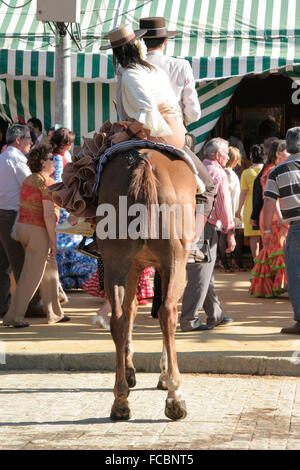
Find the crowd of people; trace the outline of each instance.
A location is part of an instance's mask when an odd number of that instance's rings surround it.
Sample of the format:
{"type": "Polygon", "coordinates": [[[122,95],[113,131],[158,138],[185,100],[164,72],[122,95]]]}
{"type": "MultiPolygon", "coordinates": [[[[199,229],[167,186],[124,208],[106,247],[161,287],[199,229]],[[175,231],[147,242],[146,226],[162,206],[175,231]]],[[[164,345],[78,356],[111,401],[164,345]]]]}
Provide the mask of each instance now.
{"type": "Polygon", "coordinates": [[[250,268],[251,274],[249,293],[254,296],[268,298],[276,297],[287,291],[287,282],[284,251],[289,227],[283,220],[280,208],[279,199],[276,203],[272,226],[273,241],[268,248],[263,244],[264,227],[262,210],[264,193],[269,174],[278,165],[285,161],[289,155],[285,141],[274,136],[266,138],[263,143],[251,145],[248,162],[244,165],[244,170],[241,171],[242,161],[246,159],[246,152],[240,152],[243,148],[242,141],[233,140],[239,147],[229,147],[229,159],[224,169],[227,174],[230,193],[237,245],[232,255],[232,265],[229,264],[229,258],[226,252],[227,244],[225,234],[219,231],[218,253],[219,257],[218,265],[224,272],[229,273],[235,270],[242,271],[248,271],[244,266],[244,259],[245,245],[249,245],[251,258],[251,264],[250,268]]]}
{"type": "Polygon", "coordinates": [[[232,266],[228,265],[228,257],[225,251],[226,247],[226,240],[223,233],[219,233],[219,266],[225,272],[231,272],[235,269],[242,271],[246,270],[243,265],[243,250],[248,238],[252,262],[251,269],[251,284],[248,292],[253,296],[269,298],[275,297],[285,292],[287,283],[286,275],[284,250],[289,226],[283,222],[279,202],[277,200],[272,228],[272,232],[274,237],[272,245],[267,249],[263,244],[264,228],[262,218],[262,205],[264,192],[268,177],[273,168],[285,161],[289,154],[286,149],[286,142],[275,137],[268,137],[263,144],[254,144],[250,149],[248,168],[240,171],[242,157],[238,148],[229,147],[229,160],[225,168],[229,182],[237,243],[236,249],[233,255],[232,266]],[[232,161],[236,153],[237,166],[228,171],[227,167],[232,168],[232,161]],[[258,183],[261,191],[254,190],[258,183]]]}
{"type": "MultiPolygon", "coordinates": [[[[60,125],[56,125],[50,128],[47,135],[43,134],[41,120],[31,117],[25,125],[24,119],[18,118],[17,123],[7,128],[0,155],[0,218],[2,222],[0,237],[0,315],[3,319],[3,325],[21,328],[30,326],[25,317],[45,318],[48,324],[69,321],[70,317],[64,316],[61,305],[68,302],[66,291],[81,288],[90,295],[98,296],[101,305],[101,298],[105,300],[103,264],[99,255],[98,260],[83,253],[77,249],[82,240],[82,236],[61,228],[68,219],[68,225],[77,223],[78,219],[55,205],[47,187],[61,180],[64,166],[72,160],[70,151],[75,139],[75,133],[60,125]],[[17,285],[13,298],[11,300],[11,270],[17,285]],[[29,274],[33,268],[35,276],[29,274]]],[[[153,292],[150,277],[155,271],[150,267],[144,270],[140,277],[137,289],[137,297],[141,305],[149,302],[153,296],[153,292]]],[[[101,312],[107,312],[107,302],[100,307],[101,312]]]]}
{"type": "MultiPolygon", "coordinates": [[[[300,150],[300,127],[289,130],[285,141],[273,136],[260,133],[247,152],[243,143],[242,122],[233,122],[228,140],[218,137],[211,138],[204,146],[202,162],[187,145],[186,126],[198,120],[201,113],[191,69],[187,61],[168,57],[163,54],[168,37],[177,33],[166,31],[164,18],[145,18],[140,20],[141,30],[136,33],[126,24],[108,33],[110,42],[101,49],[112,48],[117,77],[117,107],[119,116],[127,123],[123,130],[113,135],[112,143],[116,144],[131,138],[147,139],[181,148],[192,158],[204,188],[201,194],[197,194],[196,201],[202,208],[202,217],[198,220],[204,235],[188,256],[186,288],[183,295],[180,325],[182,331],[210,330],[233,321],[224,311],[214,287],[214,270],[219,253],[218,266],[225,272],[244,271],[244,248],[248,240],[252,262],[249,295],[264,297],[278,296],[288,288],[295,314],[296,325],[283,333],[300,333],[299,293],[295,286],[299,268],[292,255],[286,260],[285,253],[298,249],[298,197],[296,189],[299,185],[297,154],[300,150]],[[207,314],[207,322],[202,324],[199,314],[201,308],[207,314]],[[145,56],[139,39],[144,36],[147,48],[145,56]],[[210,254],[203,254],[203,237],[210,254]],[[269,210],[262,209],[264,199],[269,210]],[[285,176],[298,173],[290,179],[285,176]]],[[[24,317],[41,316],[50,324],[71,320],[63,312],[61,305],[68,300],[65,292],[72,288],[81,288],[103,301],[99,311],[102,327],[109,328],[108,317],[110,306],[105,296],[103,263],[100,256],[87,256],[82,249],[77,249],[82,237],[58,229],[67,221],[72,226],[78,224],[78,219],[55,205],[47,188],[51,184],[61,182],[64,168],[71,159],[70,152],[76,138],[72,131],[60,125],[52,126],[47,136],[43,133],[41,121],[33,116],[26,122],[17,123],[8,128],[5,139],[2,131],[0,163],[0,311],[4,326],[21,328],[30,326],[24,317]],[[11,300],[10,270],[17,282],[15,294],[11,300]]],[[[157,317],[161,300],[159,274],[155,273],[154,292],[149,278],[155,271],[149,266],[140,278],[137,289],[137,297],[140,303],[153,299],[151,315],[157,317]]],[[[269,127],[264,122],[261,130],[269,127]]]]}

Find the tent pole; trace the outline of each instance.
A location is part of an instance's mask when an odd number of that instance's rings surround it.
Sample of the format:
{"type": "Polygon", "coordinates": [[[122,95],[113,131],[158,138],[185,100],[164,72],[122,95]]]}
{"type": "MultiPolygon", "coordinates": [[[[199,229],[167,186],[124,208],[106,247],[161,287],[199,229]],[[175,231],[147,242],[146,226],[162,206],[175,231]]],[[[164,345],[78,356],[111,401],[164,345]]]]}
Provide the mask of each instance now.
{"type": "Polygon", "coordinates": [[[71,39],[67,31],[57,31],[55,57],[55,123],[61,124],[65,127],[72,129],[72,96],[71,65],[71,39]]]}

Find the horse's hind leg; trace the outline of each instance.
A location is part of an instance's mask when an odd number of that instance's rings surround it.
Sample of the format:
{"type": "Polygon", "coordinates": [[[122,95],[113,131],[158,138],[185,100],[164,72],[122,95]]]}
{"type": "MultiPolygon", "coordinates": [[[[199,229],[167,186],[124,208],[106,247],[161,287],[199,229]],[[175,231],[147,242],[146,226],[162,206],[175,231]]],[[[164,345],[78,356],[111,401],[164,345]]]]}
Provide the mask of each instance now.
{"type": "Polygon", "coordinates": [[[178,314],[177,307],[177,301],[180,296],[184,286],[185,262],[178,262],[174,273],[164,273],[164,277],[162,277],[163,301],[158,313],[163,336],[164,345],[167,355],[168,368],[167,373],[164,378],[168,388],[168,394],[166,402],[165,412],[166,416],[173,420],[184,419],[187,414],[185,402],[182,399],[180,385],[181,387],[181,378],[178,366],[175,344],[175,334],[177,323],[178,314]]]}
{"type": "Polygon", "coordinates": [[[163,343],[163,348],[162,355],[160,361],[160,366],[161,372],[157,386],[158,390],[168,390],[167,379],[167,372],[168,374],[167,368],[168,364],[166,347],[164,341],[163,343]]]}
{"type": "Polygon", "coordinates": [[[135,374],[136,370],[134,366],[133,360],[134,348],[132,342],[132,334],[133,324],[136,314],[137,308],[136,303],[136,299],[134,298],[128,310],[126,310],[128,313],[128,335],[125,348],[125,371],[127,383],[129,388],[135,387],[136,383],[136,379],[135,374]]]}
{"type": "Polygon", "coordinates": [[[166,416],[173,420],[176,420],[185,418],[187,414],[185,402],[182,399],[180,385],[181,387],[181,377],[179,372],[175,346],[175,334],[177,319],[177,307],[175,301],[167,298],[162,304],[159,315],[161,323],[162,332],[163,332],[168,361],[168,370],[166,375],[164,375],[164,382],[161,382],[162,386],[167,385],[168,393],[165,411],[166,416]]]}
{"type": "Polygon", "coordinates": [[[126,377],[129,388],[133,388],[136,384],[135,369],[133,361],[134,348],[132,342],[132,335],[133,325],[137,312],[136,288],[138,280],[139,275],[142,271],[142,268],[139,267],[137,263],[133,262],[127,277],[126,293],[125,295],[124,306],[126,314],[128,321],[128,334],[125,349],[125,369],[126,377]]]}
{"type": "Polygon", "coordinates": [[[126,277],[126,270],[114,269],[112,267],[112,263],[108,263],[105,266],[105,289],[110,301],[112,307],[111,328],[112,337],[115,344],[116,352],[116,373],[114,391],[115,399],[111,411],[110,419],[117,420],[128,420],[130,417],[130,408],[128,400],[129,390],[125,372],[125,348],[128,335],[128,320],[124,310],[122,307],[125,291],[126,277]]]}

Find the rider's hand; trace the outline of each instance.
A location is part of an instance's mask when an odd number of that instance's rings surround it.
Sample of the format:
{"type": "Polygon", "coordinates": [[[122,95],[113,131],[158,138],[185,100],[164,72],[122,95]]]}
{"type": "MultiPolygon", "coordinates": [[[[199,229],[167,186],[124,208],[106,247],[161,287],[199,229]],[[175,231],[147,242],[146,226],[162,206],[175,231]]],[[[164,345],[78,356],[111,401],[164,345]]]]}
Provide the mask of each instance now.
{"type": "Polygon", "coordinates": [[[70,224],[71,225],[73,226],[77,224],[78,222],[78,217],[75,216],[71,214],[67,217],[69,218],[67,219],[70,224]]]}

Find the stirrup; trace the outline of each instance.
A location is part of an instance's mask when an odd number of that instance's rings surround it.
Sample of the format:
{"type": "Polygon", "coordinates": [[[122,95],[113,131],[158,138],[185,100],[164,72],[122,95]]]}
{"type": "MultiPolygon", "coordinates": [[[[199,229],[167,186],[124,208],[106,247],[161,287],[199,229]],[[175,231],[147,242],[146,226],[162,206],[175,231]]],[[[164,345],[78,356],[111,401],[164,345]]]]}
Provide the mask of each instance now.
{"type": "Polygon", "coordinates": [[[100,256],[100,255],[97,250],[97,245],[95,241],[94,240],[88,244],[86,245],[85,246],[86,238],[87,237],[83,237],[82,241],[79,244],[75,249],[78,252],[87,256],[98,259],[100,256]]]}

